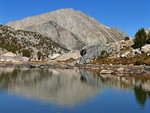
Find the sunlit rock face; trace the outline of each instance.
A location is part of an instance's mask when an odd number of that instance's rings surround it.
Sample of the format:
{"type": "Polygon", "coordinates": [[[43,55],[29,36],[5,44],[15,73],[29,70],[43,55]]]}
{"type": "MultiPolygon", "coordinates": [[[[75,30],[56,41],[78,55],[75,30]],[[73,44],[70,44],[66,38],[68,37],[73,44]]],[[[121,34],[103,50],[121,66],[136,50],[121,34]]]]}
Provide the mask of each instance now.
{"type": "Polygon", "coordinates": [[[150,33],[150,28],[146,29],[146,32],[147,34],[150,33]]]}
{"type": "Polygon", "coordinates": [[[123,40],[125,36],[127,36],[124,32],[116,28],[110,27],[108,27],[100,23],[92,17],[85,14],[80,11],[76,11],[70,8],[66,8],[68,9],[62,9],[47,13],[41,15],[31,16],[33,17],[28,17],[22,20],[18,21],[11,22],[7,24],[7,25],[12,27],[16,29],[22,30],[26,30],[33,31],[41,33],[41,34],[49,37],[54,41],[64,47],[65,47],[70,50],[76,49],[80,49],[84,46],[88,46],[97,44],[102,43],[100,44],[105,44],[111,42],[120,41],[118,40],[123,40]]]}
{"type": "Polygon", "coordinates": [[[135,95],[137,100],[140,104],[144,104],[146,100],[143,100],[143,93],[144,95],[144,99],[148,97],[148,92],[150,91],[149,86],[149,82],[143,82],[134,78],[128,79],[122,77],[103,75],[96,76],[89,72],[82,71],[76,70],[66,70],[38,69],[19,69],[8,68],[4,69],[0,69],[0,88],[1,90],[5,88],[10,94],[15,94],[24,96],[28,98],[35,99],[37,100],[68,107],[76,105],[86,101],[94,96],[99,93],[102,93],[104,89],[110,88],[120,90],[130,90],[135,92],[135,95]]]}

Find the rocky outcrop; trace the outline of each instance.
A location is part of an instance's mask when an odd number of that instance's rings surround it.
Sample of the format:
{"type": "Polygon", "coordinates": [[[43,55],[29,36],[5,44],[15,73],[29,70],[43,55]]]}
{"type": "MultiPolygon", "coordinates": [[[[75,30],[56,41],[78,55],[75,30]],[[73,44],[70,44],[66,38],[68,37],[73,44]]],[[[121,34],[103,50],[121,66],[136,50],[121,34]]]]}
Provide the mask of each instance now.
{"type": "Polygon", "coordinates": [[[146,29],[146,32],[147,34],[150,33],[150,28],[146,29]]]}
{"type": "Polygon", "coordinates": [[[59,57],[61,54],[55,53],[57,54],[50,55],[47,57],[51,60],[53,60],[59,57]]]}
{"type": "Polygon", "coordinates": [[[29,58],[27,57],[23,57],[16,54],[8,51],[4,49],[0,48],[0,62],[25,62],[29,61],[29,58]]]}
{"type": "Polygon", "coordinates": [[[67,53],[62,55],[55,60],[60,61],[65,61],[71,59],[75,59],[76,60],[80,58],[81,57],[80,52],[79,50],[73,50],[67,53]]]}
{"type": "MultiPolygon", "coordinates": [[[[19,62],[25,62],[29,61],[29,58],[28,57],[24,57],[14,56],[8,56],[10,55],[6,56],[7,55],[3,56],[4,55],[0,56],[0,62],[14,62],[12,63],[19,62]]],[[[7,54],[7,53],[6,52],[6,54],[7,54]]]]}
{"type": "Polygon", "coordinates": [[[13,53],[9,52],[3,54],[0,56],[7,57],[16,57],[17,55],[13,53]]]}
{"type": "Polygon", "coordinates": [[[12,27],[16,29],[17,30],[24,30],[35,31],[40,33],[43,35],[47,36],[54,41],[58,43],[62,46],[70,50],[77,49],[81,49],[84,45],[89,46],[99,44],[104,44],[104,45],[110,42],[113,42],[118,41],[124,39],[125,36],[127,36],[124,32],[116,28],[113,28],[105,26],[97,21],[93,18],[92,17],[85,14],[80,11],[76,11],[72,9],[63,9],[55,11],[48,13],[47,13],[40,15],[29,17],[19,21],[16,21],[8,23],[7,25],[12,27]]]}
{"type": "Polygon", "coordinates": [[[117,44],[113,43],[115,44],[110,44],[104,45],[100,44],[92,46],[90,46],[83,48],[80,52],[80,53],[82,57],[82,58],[79,59],[79,62],[82,63],[84,62],[85,63],[91,62],[90,61],[95,59],[100,58],[111,56],[112,56],[114,55],[122,49],[123,49],[123,44],[117,44]]]}
{"type": "MultiPolygon", "coordinates": [[[[35,32],[27,31],[17,30],[17,31],[10,27],[6,26],[0,25],[0,48],[4,49],[2,50],[8,50],[6,51],[11,52],[17,54],[17,56],[24,57],[22,56],[28,57],[34,60],[41,59],[47,59],[49,55],[52,55],[57,53],[62,54],[66,53],[68,50],[62,47],[58,44],[53,41],[49,38],[40,34],[35,32]]],[[[9,55],[11,54],[7,54],[4,56],[8,56],[13,57],[9,55]]]]}
{"type": "Polygon", "coordinates": [[[149,45],[145,45],[142,50],[138,49],[133,49],[132,46],[134,44],[133,39],[129,39],[131,40],[124,41],[124,40],[116,42],[113,42],[109,44],[104,45],[100,44],[91,46],[84,47],[80,52],[80,53],[82,57],[83,58],[81,58],[76,62],[81,63],[87,63],[96,59],[108,58],[110,59],[119,58],[132,58],[136,56],[137,55],[143,54],[142,53],[142,52],[146,53],[146,52],[150,51],[149,45]]]}
{"type": "Polygon", "coordinates": [[[150,52],[150,44],[148,44],[144,45],[141,49],[141,51],[146,53],[150,52]]]}

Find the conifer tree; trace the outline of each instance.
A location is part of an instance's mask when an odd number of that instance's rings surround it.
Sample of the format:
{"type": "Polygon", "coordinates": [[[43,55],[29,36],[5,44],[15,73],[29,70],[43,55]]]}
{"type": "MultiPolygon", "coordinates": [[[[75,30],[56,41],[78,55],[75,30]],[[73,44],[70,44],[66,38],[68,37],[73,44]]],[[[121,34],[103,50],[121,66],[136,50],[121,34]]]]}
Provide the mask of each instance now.
{"type": "Polygon", "coordinates": [[[147,42],[147,35],[144,28],[140,28],[142,29],[139,29],[135,36],[133,48],[140,48],[146,44],[147,42]]]}

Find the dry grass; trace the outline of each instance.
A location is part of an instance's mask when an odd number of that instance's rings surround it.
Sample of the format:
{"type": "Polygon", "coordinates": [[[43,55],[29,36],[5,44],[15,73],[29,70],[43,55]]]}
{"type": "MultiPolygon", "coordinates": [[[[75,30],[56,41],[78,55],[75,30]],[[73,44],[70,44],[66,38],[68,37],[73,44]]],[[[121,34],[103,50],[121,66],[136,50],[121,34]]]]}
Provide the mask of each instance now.
{"type": "Polygon", "coordinates": [[[111,58],[107,57],[103,58],[98,58],[88,63],[93,64],[121,64],[125,65],[128,64],[141,65],[145,64],[146,65],[150,65],[150,56],[149,56],[145,53],[144,53],[140,55],[136,55],[135,57],[131,58],[111,58]]]}
{"type": "Polygon", "coordinates": [[[76,59],[71,58],[69,59],[68,59],[64,61],[58,61],[58,63],[70,63],[74,61],[76,61],[76,59]]]}

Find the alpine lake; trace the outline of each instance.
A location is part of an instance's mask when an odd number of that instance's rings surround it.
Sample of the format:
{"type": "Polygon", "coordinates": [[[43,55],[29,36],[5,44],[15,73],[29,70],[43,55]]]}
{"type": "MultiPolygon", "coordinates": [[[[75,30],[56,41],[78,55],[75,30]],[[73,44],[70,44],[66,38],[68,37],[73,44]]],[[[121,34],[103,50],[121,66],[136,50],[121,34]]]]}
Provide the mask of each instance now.
{"type": "Polygon", "coordinates": [[[125,77],[106,75],[95,75],[94,73],[82,70],[74,69],[68,69],[64,70],[60,69],[34,69],[24,68],[20,69],[10,68],[0,68],[0,113],[150,113],[150,83],[149,79],[143,77],[135,76],[129,77],[125,77]]]}

